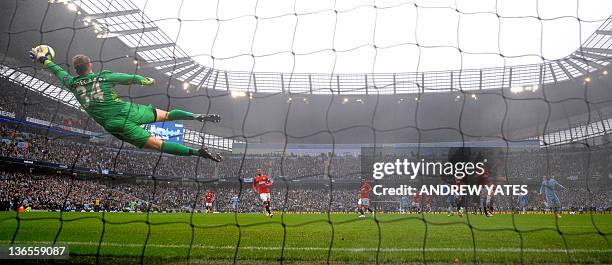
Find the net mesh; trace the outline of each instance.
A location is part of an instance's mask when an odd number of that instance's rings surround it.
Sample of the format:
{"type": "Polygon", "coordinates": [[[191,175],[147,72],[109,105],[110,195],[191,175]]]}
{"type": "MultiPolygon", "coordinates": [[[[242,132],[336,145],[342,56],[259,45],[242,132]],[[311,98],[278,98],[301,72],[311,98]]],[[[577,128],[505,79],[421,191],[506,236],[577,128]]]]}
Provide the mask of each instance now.
{"type": "MultiPolygon", "coordinates": [[[[110,188],[105,200],[131,193],[142,195],[144,218],[117,223],[105,212],[95,217],[66,217],[64,209],[53,219],[60,222],[52,242],[61,242],[62,232],[69,223],[95,219],[103,223],[94,254],[98,263],[105,254],[104,248],[114,246],[105,237],[107,231],[126,224],[141,223],[147,227],[140,251],[140,262],[146,262],[156,225],[183,224],[190,228],[185,259],[191,259],[193,250],[199,248],[196,237],[198,231],[224,227],[236,227],[232,261],[238,262],[244,248],[242,238],[249,228],[277,224],[282,236],[279,247],[261,247],[262,251],[276,251],[278,262],[285,263],[288,251],[326,251],[321,258],[330,264],[340,243],[336,232],[339,226],[357,222],[361,219],[337,220],[333,215],[348,192],[336,189],[337,180],[356,179],[369,173],[336,153],[349,134],[369,134],[368,146],[374,146],[372,161],[384,160],[378,149],[384,150],[385,134],[406,132],[409,136],[400,139],[415,143],[414,158],[428,157],[421,154],[440,132],[453,132],[461,147],[477,139],[497,140],[504,143],[498,149],[504,163],[499,169],[504,184],[523,183],[526,176],[512,171],[521,162],[520,155],[512,152],[512,145],[526,141],[525,134],[544,148],[527,156],[540,166],[525,175],[537,176],[555,174],[565,152],[571,148],[580,159],[574,185],[583,189],[587,206],[596,207],[600,190],[594,176],[606,178],[609,151],[597,141],[611,129],[606,106],[610,106],[609,93],[597,98],[589,94],[592,83],[605,82],[610,51],[610,19],[581,14],[582,1],[576,1],[575,14],[552,17],[541,16],[541,1],[533,2],[535,12],[531,15],[517,16],[498,11],[502,1],[495,1],[494,11],[463,11],[458,4],[437,6],[419,2],[380,3],[376,1],[344,8],[335,0],[328,9],[300,11],[296,0],[290,13],[270,16],[258,13],[258,6],[271,3],[256,0],[252,13],[230,18],[221,14],[228,3],[217,1],[214,17],[186,18],[180,15],[193,12],[185,1],[170,1],[176,14],[167,13],[167,18],[151,19],[129,0],[84,1],[49,1],[37,16],[27,15],[27,10],[43,3],[6,2],[3,38],[2,75],[6,81],[28,88],[2,102],[3,110],[19,112],[23,117],[35,116],[51,122],[39,129],[49,150],[64,150],[63,140],[78,141],[82,136],[65,136],[54,131],[63,120],[60,113],[73,112],[80,105],[55,79],[33,64],[25,64],[19,54],[13,53],[25,42],[46,43],[67,53],[57,55],[68,63],[73,50],[81,50],[83,38],[98,38],[98,55],[91,54],[100,70],[130,61],[132,74],[156,71],[184,83],[183,89],[170,80],[155,94],[139,94],[130,86],[123,98],[128,101],[147,102],[154,97],[157,109],[172,109],[182,99],[193,98],[205,105],[207,114],[231,97],[242,104],[233,114],[235,128],[223,138],[208,141],[205,132],[216,129],[205,123],[190,130],[192,144],[228,150],[230,141],[236,154],[220,165],[206,160],[169,157],[160,153],[143,153],[122,143],[118,146],[83,144],[65,156],[69,177],[63,180],[45,179],[41,184],[64,180],[64,203],[71,200],[85,178],[110,188]],[[241,212],[253,211],[256,199],[249,193],[250,183],[244,183],[256,167],[264,167],[275,179],[274,191],[282,196],[273,202],[281,220],[241,224],[241,212]],[[233,183],[241,202],[231,222],[211,225],[200,222],[197,216],[207,190],[215,190],[220,180],[233,183]],[[461,21],[477,15],[494,16],[498,20],[497,51],[471,51],[461,47],[461,21]],[[287,221],[285,214],[301,208],[292,197],[295,181],[318,178],[325,195],[316,211],[326,214],[324,219],[294,223],[287,221]],[[580,48],[568,56],[554,60],[547,58],[543,39],[546,23],[569,19],[577,25],[580,48]],[[540,23],[539,51],[519,54],[509,54],[502,51],[502,23],[519,23],[526,20],[540,23]],[[297,48],[300,22],[322,13],[332,13],[331,24],[324,25],[332,32],[331,42],[314,51],[304,52],[297,48]],[[415,36],[409,41],[382,43],[377,41],[378,19],[384,12],[408,9],[407,16],[415,20],[414,29],[403,29],[415,36]],[[418,27],[439,9],[457,16],[456,43],[430,45],[418,27]],[[266,54],[257,52],[260,30],[267,21],[283,17],[294,18],[295,22],[289,30],[289,50],[278,49],[266,54]],[[337,31],[342,15],[365,10],[372,13],[370,36],[361,36],[361,42],[352,42],[350,47],[337,45],[336,38],[346,33],[337,31]],[[166,201],[172,183],[179,185],[190,206],[185,208],[191,215],[188,221],[153,222],[157,202],[166,201]],[[291,160],[289,147],[292,142],[307,142],[323,134],[329,146],[325,157],[303,167],[311,170],[296,170],[296,162],[291,160]],[[176,45],[185,35],[194,34],[189,28],[190,22],[215,21],[209,53],[189,54],[176,45]],[[493,129],[478,131],[463,122],[465,112],[481,99],[498,99],[486,107],[502,109],[497,118],[501,123],[493,129]],[[416,49],[415,67],[412,72],[386,73],[379,71],[378,57],[397,46],[416,49]],[[227,24],[245,18],[254,20],[252,34],[247,37],[246,52],[227,55],[216,51],[217,45],[227,45],[227,24]],[[330,232],[324,248],[299,249],[290,243],[289,233],[319,223],[328,225],[330,232]],[[428,98],[436,92],[448,94],[448,104],[460,105],[457,118],[447,125],[437,126],[424,120],[422,113],[436,108],[428,98]],[[505,128],[518,117],[522,102],[539,102],[545,114],[531,132],[509,135],[505,128]],[[257,101],[284,97],[286,105],[275,106],[283,125],[269,131],[248,129],[261,115],[250,114],[258,109],[257,101]],[[323,121],[304,133],[291,133],[292,113],[308,108],[309,104],[325,107],[323,121]],[[96,152],[104,153],[105,167],[117,172],[139,172],[126,178],[118,176],[86,177],[75,172],[91,161],[82,161],[96,152]],[[407,110],[409,123],[398,127],[379,126],[377,113],[389,103],[381,98],[393,94],[397,109],[407,110]],[[360,74],[337,73],[342,56],[361,49],[371,53],[372,63],[360,74]],[[444,54],[449,51],[459,56],[458,70],[429,71],[423,57],[432,53],[444,54]],[[326,74],[305,74],[296,69],[303,56],[326,54],[331,65],[326,74]],[[281,151],[274,158],[253,156],[250,147],[271,134],[281,135],[281,151]],[[275,54],[290,56],[290,72],[257,72],[256,64],[275,54]],[[464,57],[492,55],[503,61],[499,67],[476,69],[464,66],[464,57]],[[369,107],[357,113],[366,115],[336,126],[338,106],[364,104],[369,107]],[[585,90],[582,97],[563,97],[548,88],[565,81],[575,90],[585,90]],[[244,71],[220,70],[227,62],[237,59],[250,61],[244,71]],[[580,102],[584,115],[570,114],[562,107],[565,102],[580,102]],[[588,22],[602,25],[584,41],[581,25],[588,22]],[[169,36],[156,26],[169,20],[178,25],[174,35],[169,36]],[[71,16],[58,20],[47,15],[58,13],[57,8],[69,8],[71,16]],[[113,50],[119,39],[132,54],[120,54],[113,50]],[[521,65],[515,59],[540,58],[541,63],[521,65]],[[70,39],[59,41],[53,33],[69,31],[70,39]],[[131,183],[145,191],[124,190],[131,183]],[[211,64],[200,64],[192,58],[203,58],[211,64]],[[55,47],[53,42],[60,42],[67,47],[55,47]],[[47,98],[58,100],[50,106],[47,98]]],[[[411,261],[430,263],[432,244],[429,232],[439,226],[461,226],[469,230],[471,245],[466,248],[445,250],[469,252],[469,262],[480,263],[488,251],[478,243],[480,234],[508,232],[519,237],[518,248],[505,251],[518,252],[520,264],[538,261],[524,258],[525,253],[536,252],[524,239],[531,233],[550,231],[557,234],[561,241],[558,249],[569,264],[577,262],[569,237],[602,240],[609,247],[609,230],[602,229],[595,212],[590,212],[591,232],[568,232],[555,217],[553,227],[524,229],[513,211],[519,206],[512,200],[509,204],[512,226],[500,228],[473,222],[469,214],[462,220],[440,222],[429,219],[425,210],[419,214],[388,219],[373,215],[373,230],[370,236],[374,247],[357,250],[373,254],[377,265],[388,252],[419,252],[421,256],[411,261]],[[423,227],[422,243],[416,250],[387,248],[383,231],[387,225],[408,220],[419,221],[423,227]]],[[[25,218],[18,214],[7,218],[18,222],[9,242],[17,242],[23,224],[46,218],[25,218]]],[[[85,120],[81,127],[88,131],[102,131],[85,113],[76,113],[77,117],[85,120]]],[[[402,202],[380,200],[372,204],[375,209],[391,208],[402,202]]],[[[20,130],[26,123],[17,123],[13,128],[20,130]]],[[[146,0],[140,7],[148,7],[146,0]]]]}

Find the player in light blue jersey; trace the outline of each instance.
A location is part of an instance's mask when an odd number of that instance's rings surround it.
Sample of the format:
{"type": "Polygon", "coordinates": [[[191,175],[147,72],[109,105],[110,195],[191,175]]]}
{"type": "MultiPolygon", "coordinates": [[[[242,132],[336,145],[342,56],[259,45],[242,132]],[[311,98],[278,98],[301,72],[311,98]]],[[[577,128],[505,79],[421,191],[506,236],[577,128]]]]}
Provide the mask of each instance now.
{"type": "Polygon", "coordinates": [[[526,206],[528,202],[527,195],[522,194],[524,195],[520,195],[519,194],[518,199],[519,208],[522,214],[526,213],[526,206]]]}
{"type": "Polygon", "coordinates": [[[551,176],[544,176],[541,184],[539,193],[542,194],[544,192],[545,200],[549,207],[552,207],[557,217],[559,218],[561,217],[560,212],[560,201],[556,193],[556,187],[558,186],[564,189],[567,189],[559,183],[551,176]]]}
{"type": "Polygon", "coordinates": [[[402,196],[400,199],[400,211],[401,213],[405,213],[409,206],[409,201],[407,196],[402,196]]]}
{"type": "Polygon", "coordinates": [[[449,217],[453,215],[453,210],[455,199],[454,195],[450,194],[448,195],[447,196],[447,200],[446,200],[448,208],[447,209],[447,216],[449,216],[449,217]]]}
{"type": "Polygon", "coordinates": [[[239,199],[237,195],[233,195],[230,199],[232,209],[237,212],[238,206],[239,199]]]}
{"type": "Polygon", "coordinates": [[[483,215],[485,214],[486,200],[486,196],[480,195],[479,198],[479,212],[482,216],[483,215]]]}

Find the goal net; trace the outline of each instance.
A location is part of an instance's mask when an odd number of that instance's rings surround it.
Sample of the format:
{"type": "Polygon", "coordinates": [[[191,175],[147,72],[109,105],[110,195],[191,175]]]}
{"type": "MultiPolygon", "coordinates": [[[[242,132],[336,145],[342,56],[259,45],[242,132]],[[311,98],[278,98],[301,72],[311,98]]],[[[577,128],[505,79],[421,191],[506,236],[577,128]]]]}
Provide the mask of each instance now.
{"type": "Polygon", "coordinates": [[[0,244],[52,243],[69,245],[72,255],[95,258],[95,262],[114,263],[109,257],[122,257],[143,263],[158,259],[215,260],[236,263],[246,260],[325,262],[337,262],[610,263],[612,156],[609,133],[612,129],[612,97],[608,72],[612,47],[612,4],[607,1],[394,1],[310,1],[82,0],[51,0],[47,1],[1,1],[0,6],[0,148],[0,211],[0,244]],[[26,55],[31,47],[45,43],[55,50],[54,62],[76,76],[72,56],[84,53],[91,58],[94,72],[109,71],[155,78],[154,87],[117,83],[117,99],[164,111],[180,109],[199,114],[220,114],[221,122],[176,121],[156,123],[145,128],[152,136],[197,150],[204,147],[225,157],[222,163],[199,157],[175,156],[136,147],[108,133],[109,125],[96,122],[76,99],[74,90],[26,55]],[[265,197],[255,191],[261,180],[255,178],[258,168],[269,177],[272,217],[265,216],[265,197]],[[443,188],[462,185],[483,188],[468,194],[445,193],[443,188]],[[486,187],[503,189],[496,196],[487,196],[486,187]],[[414,195],[424,187],[432,193],[414,195]]]}

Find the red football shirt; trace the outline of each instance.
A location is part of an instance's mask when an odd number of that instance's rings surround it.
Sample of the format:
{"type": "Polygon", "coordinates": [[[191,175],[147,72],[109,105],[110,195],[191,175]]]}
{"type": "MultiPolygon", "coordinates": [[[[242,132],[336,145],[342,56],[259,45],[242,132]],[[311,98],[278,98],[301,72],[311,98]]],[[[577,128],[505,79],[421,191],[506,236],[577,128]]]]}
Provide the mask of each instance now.
{"type": "Polygon", "coordinates": [[[361,185],[360,194],[360,198],[368,198],[369,196],[369,192],[372,190],[370,184],[369,184],[366,182],[365,182],[361,185]]]}
{"type": "Polygon", "coordinates": [[[213,193],[208,193],[205,195],[205,199],[207,203],[212,203],[214,198],[214,197],[213,193]]]}
{"type": "Polygon", "coordinates": [[[255,176],[253,180],[253,189],[259,194],[266,193],[270,193],[269,186],[273,183],[269,180],[267,175],[262,175],[260,176],[255,176]]]}

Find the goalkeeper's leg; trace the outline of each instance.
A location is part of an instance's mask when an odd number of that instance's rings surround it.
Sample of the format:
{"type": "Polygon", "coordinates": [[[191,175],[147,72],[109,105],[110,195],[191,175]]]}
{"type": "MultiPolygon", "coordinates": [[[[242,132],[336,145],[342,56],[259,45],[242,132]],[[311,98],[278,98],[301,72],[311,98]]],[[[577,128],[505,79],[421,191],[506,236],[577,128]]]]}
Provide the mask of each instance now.
{"type": "Polygon", "coordinates": [[[149,136],[149,137],[144,145],[144,148],[156,150],[160,151],[164,153],[171,154],[179,156],[198,156],[212,160],[216,162],[221,162],[224,158],[218,153],[212,154],[214,153],[209,152],[207,148],[196,149],[188,147],[184,145],[177,143],[165,141],[153,136],[149,136]]]}
{"type": "Polygon", "coordinates": [[[166,153],[181,156],[200,156],[220,163],[223,159],[221,155],[217,153],[210,153],[207,148],[196,149],[188,147],[184,145],[176,143],[164,141],[156,137],[152,136],[152,134],[138,125],[147,124],[157,121],[163,121],[168,120],[169,115],[173,118],[187,117],[191,114],[192,119],[197,119],[198,115],[183,111],[173,112],[181,114],[172,114],[167,112],[156,109],[149,105],[133,104],[130,103],[128,112],[122,116],[117,117],[109,120],[105,128],[119,138],[132,144],[140,148],[144,148],[156,150],[166,153]]]}
{"type": "Polygon", "coordinates": [[[197,120],[201,122],[206,122],[204,121],[218,123],[221,119],[220,115],[216,114],[196,114],[186,111],[179,109],[175,109],[168,111],[161,110],[156,108],[155,112],[156,116],[156,121],[161,122],[165,121],[186,120],[197,120]]]}

